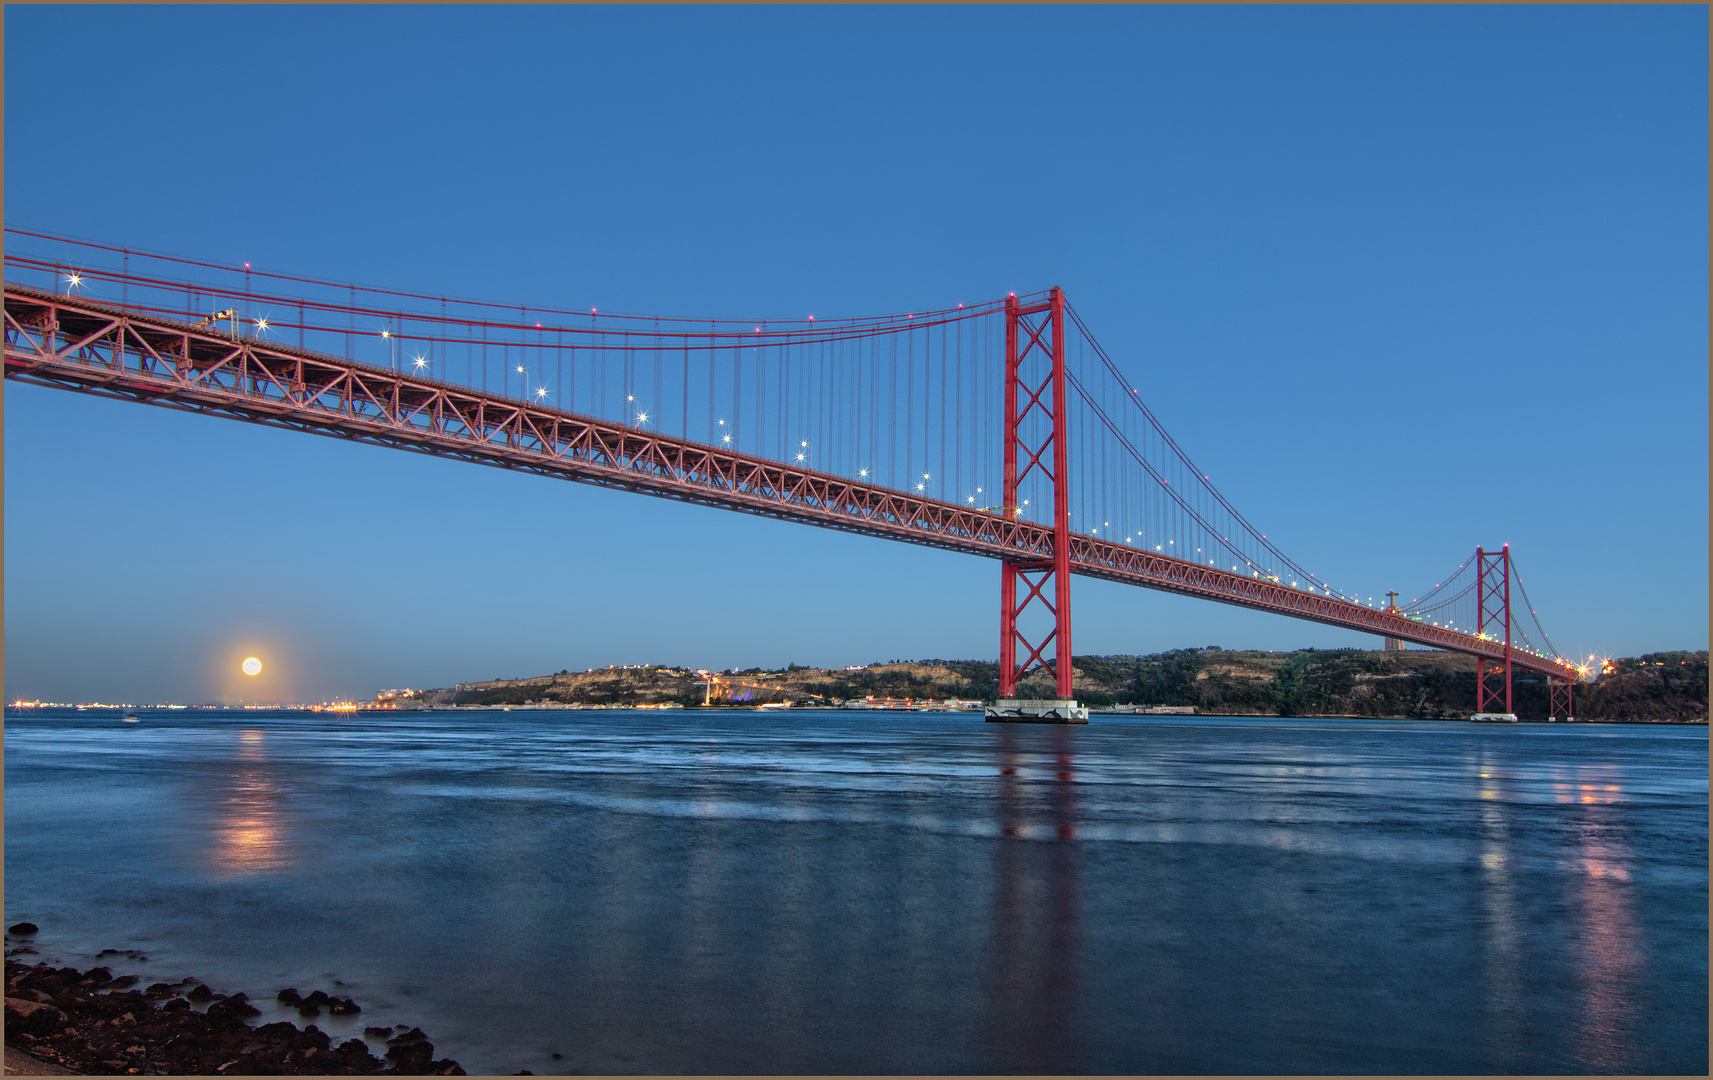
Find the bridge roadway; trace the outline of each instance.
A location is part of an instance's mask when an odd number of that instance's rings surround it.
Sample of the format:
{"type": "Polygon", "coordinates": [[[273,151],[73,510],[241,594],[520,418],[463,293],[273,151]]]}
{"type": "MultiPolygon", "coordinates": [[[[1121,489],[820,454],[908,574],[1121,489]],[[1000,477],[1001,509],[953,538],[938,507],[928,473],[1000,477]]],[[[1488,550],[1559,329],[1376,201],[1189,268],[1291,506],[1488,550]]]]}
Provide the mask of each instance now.
{"type": "MultiPolygon", "coordinates": [[[[221,416],[675,499],[986,557],[1030,561],[1051,559],[1052,527],[897,491],[458,386],[122,308],[9,284],[5,286],[5,376],[10,379],[221,416]]],[[[1504,644],[1289,586],[1090,537],[1072,536],[1072,573],[1288,616],[1502,661],[1504,644]]],[[[1570,665],[1512,647],[1512,664],[1567,679],[1578,674],[1570,665]]]]}

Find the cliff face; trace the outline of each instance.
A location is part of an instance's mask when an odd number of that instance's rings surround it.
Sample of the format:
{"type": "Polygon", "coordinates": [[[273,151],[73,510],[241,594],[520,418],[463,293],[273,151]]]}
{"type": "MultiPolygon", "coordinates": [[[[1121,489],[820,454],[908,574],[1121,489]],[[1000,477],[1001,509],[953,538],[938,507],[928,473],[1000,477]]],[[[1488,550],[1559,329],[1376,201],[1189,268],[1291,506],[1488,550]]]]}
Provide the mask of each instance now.
{"type": "MultiPolygon", "coordinates": [[[[1078,657],[1074,662],[1073,682],[1078,699],[1096,708],[1118,704],[1192,706],[1206,715],[1317,715],[1462,719],[1476,711],[1474,658],[1436,651],[1375,652],[1363,651],[1233,652],[1210,648],[1177,650],[1145,656],[1078,657]]],[[[722,672],[723,689],[714,692],[715,702],[740,705],[782,701],[810,704],[865,698],[994,699],[998,691],[998,665],[989,661],[929,660],[875,664],[855,670],[788,667],[785,671],[722,672]]],[[[401,706],[573,703],[593,706],[700,705],[706,692],[702,677],[685,669],[645,666],[468,683],[453,688],[421,692],[401,706]]],[[[1597,683],[1576,685],[1574,715],[1582,720],[1704,722],[1708,720],[1708,653],[1658,653],[1619,661],[1597,683]]],[[[1549,706],[1544,677],[1518,670],[1513,679],[1515,712],[1525,719],[1545,718],[1549,706]]],[[[1053,686],[1034,677],[1017,688],[1020,697],[1053,697],[1053,686]]]]}
{"type": "Polygon", "coordinates": [[[658,666],[602,668],[578,673],[562,671],[557,674],[519,679],[498,678],[460,684],[456,687],[418,692],[411,703],[423,706],[465,705],[490,706],[544,703],[619,706],[657,705],[665,703],[701,704],[704,693],[697,676],[689,670],[658,666]]]}
{"type": "MultiPolygon", "coordinates": [[[[1475,659],[1458,654],[1430,651],[1391,653],[1348,650],[1277,653],[1180,650],[1143,657],[1080,658],[1076,663],[1085,676],[1093,674],[1088,700],[1105,691],[1121,703],[1195,705],[1201,712],[1234,715],[1334,715],[1464,719],[1476,710],[1475,659]]],[[[1708,652],[1655,654],[1616,662],[1616,672],[1574,688],[1574,714],[1579,720],[1703,722],[1708,721],[1708,652]]],[[[1522,719],[1545,719],[1550,708],[1545,676],[1517,669],[1513,675],[1513,708],[1522,719]]]]}
{"type": "Polygon", "coordinates": [[[1694,652],[1666,652],[1613,661],[1614,671],[1601,677],[1597,683],[1577,688],[1580,694],[1576,707],[1577,718],[1593,720],[1708,722],[1709,656],[1707,651],[1694,652]]]}

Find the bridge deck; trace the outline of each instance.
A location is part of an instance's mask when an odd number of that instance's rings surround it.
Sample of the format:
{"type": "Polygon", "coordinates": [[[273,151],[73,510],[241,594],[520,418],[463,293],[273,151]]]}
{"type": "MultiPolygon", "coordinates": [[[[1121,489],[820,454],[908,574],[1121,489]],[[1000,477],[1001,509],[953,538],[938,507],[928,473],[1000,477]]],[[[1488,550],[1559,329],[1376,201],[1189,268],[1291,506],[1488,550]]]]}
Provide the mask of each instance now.
{"type": "MultiPolygon", "coordinates": [[[[1051,559],[1051,527],[725,450],[700,443],[450,384],[103,304],[7,284],[5,292],[5,373],[7,378],[322,434],[993,558],[1026,561],[1051,559]]],[[[1090,537],[1072,537],[1072,573],[1264,611],[1492,659],[1503,659],[1505,645],[1251,575],[1246,576],[1090,537]]],[[[1564,678],[1577,674],[1568,664],[1512,648],[1513,664],[1564,678]]]]}

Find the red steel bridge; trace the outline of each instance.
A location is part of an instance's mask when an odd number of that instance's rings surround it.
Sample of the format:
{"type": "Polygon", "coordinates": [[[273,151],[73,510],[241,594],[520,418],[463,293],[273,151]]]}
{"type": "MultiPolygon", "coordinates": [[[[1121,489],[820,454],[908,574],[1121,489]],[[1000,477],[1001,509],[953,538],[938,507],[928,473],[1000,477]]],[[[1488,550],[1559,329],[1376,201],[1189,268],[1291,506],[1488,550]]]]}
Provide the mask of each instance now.
{"type": "Polygon", "coordinates": [[[1079,574],[1303,619],[1477,657],[1478,712],[1512,712],[1512,672],[1519,667],[1546,675],[1554,717],[1571,715],[1571,686],[1585,672],[1554,650],[1523,590],[1508,547],[1477,551],[1409,604],[1363,602],[1292,561],[1227,501],[1160,424],[1058,289],[982,303],[864,318],[749,321],[683,319],[496,304],[339,283],[134,251],[9,228],[5,259],[5,376],[11,379],[388,446],[993,558],[1000,563],[1001,696],[1038,669],[1053,677],[1059,698],[1071,698],[1070,576],[1079,574]]]}

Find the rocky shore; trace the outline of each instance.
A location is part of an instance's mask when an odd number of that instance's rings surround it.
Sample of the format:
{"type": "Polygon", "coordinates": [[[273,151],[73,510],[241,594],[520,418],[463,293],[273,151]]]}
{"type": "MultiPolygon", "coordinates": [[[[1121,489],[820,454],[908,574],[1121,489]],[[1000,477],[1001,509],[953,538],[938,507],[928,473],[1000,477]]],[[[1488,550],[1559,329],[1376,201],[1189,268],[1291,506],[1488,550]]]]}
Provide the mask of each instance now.
{"type": "MultiPolygon", "coordinates": [[[[136,975],[115,975],[104,965],[85,971],[42,963],[28,965],[9,956],[6,961],[5,1034],[7,1046],[78,1073],[116,1075],[464,1075],[464,1070],[451,1059],[434,1060],[432,1044],[418,1028],[368,1027],[362,1039],[351,1038],[337,1045],[311,1021],[300,1027],[285,1020],[253,1027],[246,1020],[260,1014],[244,993],[220,994],[195,978],[137,988],[136,975]],[[381,1058],[372,1054],[370,1046],[386,1046],[381,1058]]],[[[361,1013],[358,1003],[316,989],[306,994],[287,987],[276,998],[308,1020],[326,1010],[330,1016],[361,1013]]],[[[24,924],[11,928],[13,937],[29,935],[35,927],[24,924]]],[[[130,953],[108,950],[114,957],[136,959],[130,953]]]]}

